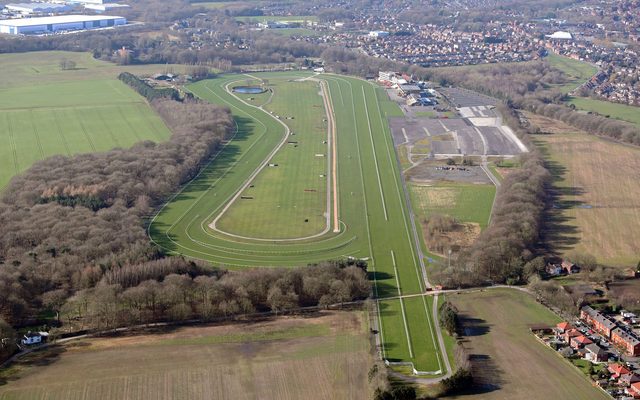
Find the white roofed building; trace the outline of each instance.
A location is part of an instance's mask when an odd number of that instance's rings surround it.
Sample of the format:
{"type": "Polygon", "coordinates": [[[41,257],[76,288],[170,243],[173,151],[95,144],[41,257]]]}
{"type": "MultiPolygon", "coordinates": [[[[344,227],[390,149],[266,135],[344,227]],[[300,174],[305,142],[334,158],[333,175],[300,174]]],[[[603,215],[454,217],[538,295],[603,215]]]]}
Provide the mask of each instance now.
{"type": "Polygon", "coordinates": [[[125,25],[127,22],[126,18],[117,16],[74,15],[62,15],[58,16],[29,18],[0,20],[0,33],[19,35],[24,34],[44,34],[68,31],[74,31],[105,28],[125,25]]]}
{"type": "Polygon", "coordinates": [[[551,35],[547,35],[547,38],[554,40],[572,40],[573,38],[572,34],[570,32],[560,31],[556,31],[551,35]]]}
{"type": "Polygon", "coordinates": [[[46,3],[14,3],[5,5],[5,8],[9,11],[26,15],[31,14],[50,14],[70,11],[74,7],[66,4],[46,3]]]}

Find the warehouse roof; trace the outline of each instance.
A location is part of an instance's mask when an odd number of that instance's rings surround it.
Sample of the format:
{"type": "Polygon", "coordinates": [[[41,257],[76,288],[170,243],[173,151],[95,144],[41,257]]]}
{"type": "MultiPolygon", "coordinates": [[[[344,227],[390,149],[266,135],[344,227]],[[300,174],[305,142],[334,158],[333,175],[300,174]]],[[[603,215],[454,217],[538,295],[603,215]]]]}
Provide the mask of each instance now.
{"type": "Polygon", "coordinates": [[[53,9],[68,8],[69,6],[64,4],[48,3],[11,3],[13,4],[8,4],[4,7],[11,8],[36,9],[53,9]]]}
{"type": "Polygon", "coordinates": [[[107,19],[124,18],[117,16],[113,16],[73,15],[62,15],[58,16],[42,17],[30,18],[10,19],[0,20],[0,25],[5,25],[21,27],[26,26],[43,25],[52,24],[69,23],[91,21],[98,21],[107,19]]]}

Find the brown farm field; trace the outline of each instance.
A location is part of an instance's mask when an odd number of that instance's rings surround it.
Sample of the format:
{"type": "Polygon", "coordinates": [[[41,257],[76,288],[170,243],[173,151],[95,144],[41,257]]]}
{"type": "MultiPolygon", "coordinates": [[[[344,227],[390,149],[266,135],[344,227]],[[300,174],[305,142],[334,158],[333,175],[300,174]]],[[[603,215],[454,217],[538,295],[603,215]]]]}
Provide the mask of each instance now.
{"type": "Polygon", "coordinates": [[[640,256],[640,200],[640,185],[637,180],[640,169],[640,148],[619,144],[580,132],[547,118],[537,118],[545,130],[553,134],[535,136],[536,141],[545,153],[549,168],[554,176],[555,198],[548,225],[547,240],[560,256],[571,252],[592,254],[601,263],[613,266],[625,266],[636,265],[640,256]]]}
{"type": "Polygon", "coordinates": [[[371,397],[367,380],[367,374],[373,360],[370,350],[366,314],[362,312],[333,312],[310,318],[294,317],[256,323],[214,326],[183,327],[167,332],[131,336],[77,340],[30,355],[0,374],[0,399],[218,399],[367,399],[371,397]]]}
{"type": "Polygon", "coordinates": [[[471,357],[474,377],[478,383],[473,394],[451,397],[458,400],[549,399],[596,400],[609,398],[605,393],[594,387],[580,371],[536,339],[529,329],[533,325],[551,325],[560,321],[557,317],[533,299],[529,294],[513,289],[494,289],[482,291],[463,293],[447,296],[447,300],[451,301],[459,310],[464,329],[463,341],[471,357]]]}

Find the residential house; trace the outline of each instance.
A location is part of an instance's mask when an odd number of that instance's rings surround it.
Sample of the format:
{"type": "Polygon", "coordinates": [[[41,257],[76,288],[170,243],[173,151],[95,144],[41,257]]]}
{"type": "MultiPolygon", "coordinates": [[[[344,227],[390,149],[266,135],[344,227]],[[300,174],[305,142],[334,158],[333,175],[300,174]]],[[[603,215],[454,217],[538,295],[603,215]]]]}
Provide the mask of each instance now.
{"type": "Polygon", "coordinates": [[[580,271],[580,267],[573,263],[569,261],[563,260],[561,264],[561,267],[565,274],[572,274],[579,273],[580,271]]]}
{"type": "Polygon", "coordinates": [[[584,358],[595,363],[602,362],[607,360],[607,352],[602,349],[601,347],[594,343],[592,343],[585,346],[586,353],[584,358]]]}
{"type": "Polygon", "coordinates": [[[583,335],[581,335],[571,338],[569,343],[572,348],[577,350],[593,343],[590,339],[583,335]]]}
{"type": "Polygon", "coordinates": [[[612,363],[614,364],[609,364],[607,368],[610,373],[611,373],[611,377],[615,379],[619,379],[621,376],[631,374],[631,371],[624,366],[624,365],[617,363],[612,363]]]}
{"type": "Polygon", "coordinates": [[[555,330],[556,331],[558,335],[564,334],[567,331],[571,329],[573,329],[572,325],[565,321],[564,321],[557,324],[555,330]]]}
{"type": "Polygon", "coordinates": [[[623,349],[627,353],[633,356],[637,356],[640,355],[640,339],[633,332],[628,332],[620,327],[616,327],[616,328],[612,330],[611,337],[611,341],[617,346],[623,349]]]}
{"type": "Polygon", "coordinates": [[[634,383],[640,382],[640,376],[634,373],[629,373],[631,374],[626,374],[621,376],[618,380],[618,382],[624,386],[628,386],[634,383]]]}
{"type": "Polygon", "coordinates": [[[580,336],[583,334],[576,329],[570,329],[566,331],[565,332],[562,336],[563,340],[567,343],[570,343],[572,339],[572,338],[580,336]]]}
{"type": "Polygon", "coordinates": [[[599,312],[595,310],[589,306],[586,306],[581,309],[580,318],[595,329],[597,331],[608,339],[610,339],[612,330],[616,328],[615,322],[611,320],[599,312]]]}
{"type": "Polygon", "coordinates": [[[627,389],[627,393],[632,396],[636,399],[640,398],[640,382],[639,382],[629,385],[631,386],[627,389]]]}

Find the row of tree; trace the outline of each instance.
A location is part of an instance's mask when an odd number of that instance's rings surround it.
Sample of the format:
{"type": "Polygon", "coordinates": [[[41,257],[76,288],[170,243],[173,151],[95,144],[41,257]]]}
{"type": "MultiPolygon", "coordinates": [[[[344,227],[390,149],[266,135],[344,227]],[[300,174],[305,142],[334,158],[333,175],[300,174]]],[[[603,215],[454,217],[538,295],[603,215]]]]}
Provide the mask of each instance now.
{"type": "Polygon", "coordinates": [[[180,100],[180,93],[174,88],[167,87],[165,88],[160,88],[152,87],[143,80],[128,72],[121,72],[117,78],[132,88],[139,94],[144,97],[149,101],[152,101],[158,99],[163,99],[180,100]]]}
{"type": "Polygon", "coordinates": [[[557,104],[544,102],[537,99],[527,99],[520,105],[526,110],[551,118],[562,121],[574,127],[595,135],[607,137],[618,141],[640,146],[640,128],[633,124],[623,121],[611,118],[595,113],[586,114],[577,112],[571,107],[561,104],[557,104]]]}
{"type": "Polygon", "coordinates": [[[210,320],[260,312],[272,312],[277,314],[302,307],[325,306],[368,298],[370,291],[370,285],[365,270],[356,266],[333,263],[290,269],[257,269],[234,272],[210,268],[206,264],[176,258],[152,261],[139,266],[128,266],[110,269],[95,287],[78,291],[64,303],[59,303],[63,317],[69,329],[105,329],[121,326],[162,321],[180,321],[193,319],[210,320]]]}

